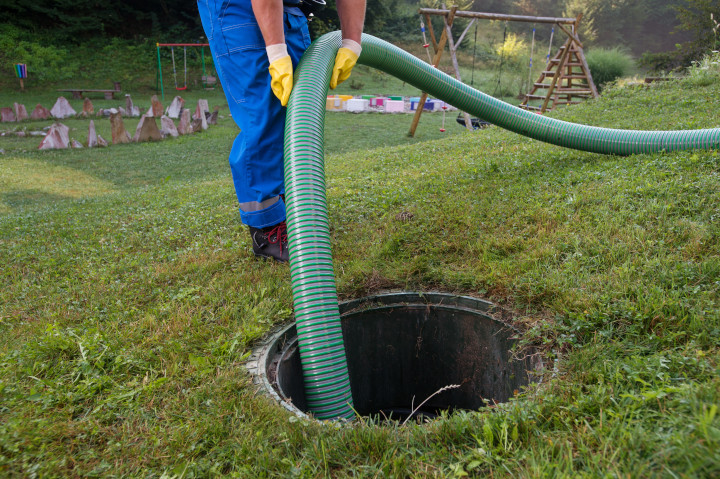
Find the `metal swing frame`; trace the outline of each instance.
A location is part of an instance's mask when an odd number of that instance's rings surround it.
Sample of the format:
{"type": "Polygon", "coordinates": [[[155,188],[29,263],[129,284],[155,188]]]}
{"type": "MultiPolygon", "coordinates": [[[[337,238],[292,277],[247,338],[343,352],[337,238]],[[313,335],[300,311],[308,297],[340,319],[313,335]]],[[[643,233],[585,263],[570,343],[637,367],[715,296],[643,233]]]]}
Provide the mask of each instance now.
{"type": "MultiPolygon", "coordinates": [[[[209,43],[156,43],[157,53],[156,91],[160,91],[162,100],[164,101],[164,89],[162,71],[162,66],[160,50],[161,47],[171,47],[171,54],[173,62],[173,72],[175,76],[174,47],[185,47],[185,61],[186,63],[186,52],[187,47],[201,47],[202,76],[203,80],[203,86],[207,87],[204,79],[209,78],[206,73],[206,67],[204,51],[204,47],[209,47],[209,43]]],[[[181,90],[187,89],[187,64],[185,63],[185,87],[181,89],[177,87],[177,80],[175,80],[176,89],[181,90]]]]}

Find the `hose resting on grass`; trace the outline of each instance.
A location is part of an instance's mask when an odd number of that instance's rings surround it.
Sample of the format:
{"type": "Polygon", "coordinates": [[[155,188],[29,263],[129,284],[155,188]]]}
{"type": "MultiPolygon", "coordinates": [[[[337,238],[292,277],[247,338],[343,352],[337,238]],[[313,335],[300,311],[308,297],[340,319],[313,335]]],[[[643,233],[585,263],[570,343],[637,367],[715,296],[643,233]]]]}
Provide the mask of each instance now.
{"type": "MultiPolygon", "coordinates": [[[[291,276],[299,347],[309,410],[319,419],[350,418],[354,416],[351,391],[342,333],[332,260],[329,222],[326,197],[324,162],[324,124],[326,95],[336,52],[342,42],[340,32],[332,32],[317,39],[303,56],[296,71],[296,80],[288,106],[285,134],[285,149],[284,172],[291,276]]],[[[493,98],[458,81],[395,46],[369,35],[362,36],[362,52],[358,63],[384,71],[460,109],[503,128],[547,143],[590,152],[621,155],[695,149],[718,149],[720,145],[720,129],[669,131],[638,131],[601,128],[570,123],[538,115],[493,98]]]]}

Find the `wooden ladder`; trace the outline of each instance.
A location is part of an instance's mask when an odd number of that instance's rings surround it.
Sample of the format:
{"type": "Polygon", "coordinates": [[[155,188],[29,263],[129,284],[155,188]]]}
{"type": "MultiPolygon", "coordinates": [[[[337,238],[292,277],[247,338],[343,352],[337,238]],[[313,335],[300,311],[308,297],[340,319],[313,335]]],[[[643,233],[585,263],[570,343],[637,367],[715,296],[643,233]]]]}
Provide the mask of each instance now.
{"type": "Polygon", "coordinates": [[[599,97],[583,52],[582,45],[578,42],[577,37],[568,37],[565,43],[548,63],[538,79],[533,85],[530,91],[519,106],[524,109],[543,113],[548,110],[553,110],[560,105],[576,104],[587,98],[595,98],[599,97]],[[541,106],[529,104],[533,100],[542,102],[541,106]]]}

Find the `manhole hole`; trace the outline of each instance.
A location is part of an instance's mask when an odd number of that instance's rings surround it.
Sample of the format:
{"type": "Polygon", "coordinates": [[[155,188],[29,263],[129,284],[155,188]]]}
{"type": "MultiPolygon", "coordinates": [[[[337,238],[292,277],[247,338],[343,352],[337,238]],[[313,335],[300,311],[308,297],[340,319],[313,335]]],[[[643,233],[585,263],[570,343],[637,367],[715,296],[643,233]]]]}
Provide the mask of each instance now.
{"type": "MultiPolygon", "coordinates": [[[[541,366],[538,354],[514,360],[511,353],[517,331],[490,316],[495,309],[492,303],[474,298],[440,293],[388,293],[341,303],[340,309],[354,408],[361,416],[379,416],[402,420],[413,413],[421,417],[433,417],[442,411],[477,410],[489,404],[505,402],[518,390],[533,380],[532,373],[541,366]]],[[[271,336],[256,350],[247,365],[263,388],[286,408],[301,416],[308,412],[305,394],[295,326],[290,324],[271,336]]]]}

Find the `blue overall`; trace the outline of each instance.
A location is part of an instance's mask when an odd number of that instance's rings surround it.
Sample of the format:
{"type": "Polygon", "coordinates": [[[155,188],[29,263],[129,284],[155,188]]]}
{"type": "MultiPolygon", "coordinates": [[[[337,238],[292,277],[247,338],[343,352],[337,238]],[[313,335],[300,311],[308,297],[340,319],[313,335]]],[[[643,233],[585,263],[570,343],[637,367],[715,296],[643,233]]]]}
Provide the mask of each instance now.
{"type": "MultiPolygon", "coordinates": [[[[280,195],[284,193],[284,174],[283,149],[286,108],[281,106],[280,102],[273,93],[270,86],[269,64],[261,31],[255,19],[250,0],[197,0],[200,18],[209,43],[216,70],[226,96],[231,114],[240,131],[232,146],[229,159],[235,190],[239,203],[241,221],[248,226],[259,228],[275,225],[286,219],[285,205],[280,195]]],[[[311,43],[306,19],[298,7],[286,7],[284,9],[284,31],[288,52],[295,67],[304,52],[311,43]]]]}

